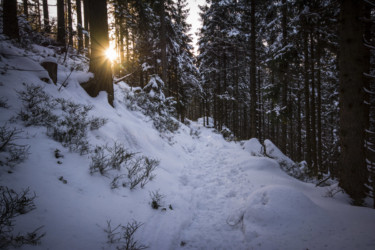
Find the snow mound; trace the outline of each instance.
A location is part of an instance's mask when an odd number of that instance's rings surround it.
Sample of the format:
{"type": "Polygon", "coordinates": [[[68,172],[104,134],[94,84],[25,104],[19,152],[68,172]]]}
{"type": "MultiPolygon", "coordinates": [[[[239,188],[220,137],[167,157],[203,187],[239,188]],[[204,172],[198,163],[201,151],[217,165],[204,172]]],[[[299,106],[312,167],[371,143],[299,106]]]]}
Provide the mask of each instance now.
{"type": "Polygon", "coordinates": [[[243,145],[243,149],[248,152],[253,156],[257,156],[261,157],[264,156],[263,151],[264,153],[264,148],[261,144],[257,138],[251,138],[250,140],[246,141],[243,145]]]}
{"type": "Polygon", "coordinates": [[[325,222],[321,221],[324,216],[324,210],[311,201],[305,194],[295,189],[284,186],[274,185],[259,189],[250,195],[248,205],[245,210],[243,218],[243,227],[246,240],[251,241],[258,238],[268,238],[268,241],[262,240],[264,249],[307,249],[306,240],[312,241],[310,237],[314,237],[322,231],[321,224],[328,223],[329,219],[325,218],[325,222]],[[285,235],[294,235],[294,238],[286,238],[285,235]],[[275,234],[271,232],[280,232],[275,234]],[[320,221],[318,226],[317,221],[320,221]]]}

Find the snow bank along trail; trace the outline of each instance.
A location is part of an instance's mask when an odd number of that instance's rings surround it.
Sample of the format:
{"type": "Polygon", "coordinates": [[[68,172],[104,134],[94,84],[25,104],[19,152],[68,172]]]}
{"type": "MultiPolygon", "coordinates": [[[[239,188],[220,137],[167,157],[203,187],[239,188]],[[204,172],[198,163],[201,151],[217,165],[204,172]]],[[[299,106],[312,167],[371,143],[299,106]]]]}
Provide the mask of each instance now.
{"type": "Polygon", "coordinates": [[[375,228],[375,213],[371,209],[354,207],[342,204],[338,201],[324,196],[327,188],[317,188],[312,184],[303,183],[285,174],[272,159],[261,157],[254,157],[242,149],[238,143],[227,143],[221,135],[213,133],[202,126],[199,142],[189,147],[190,163],[185,165],[180,181],[189,191],[189,208],[191,220],[181,228],[180,237],[180,249],[375,249],[375,237],[372,232],[375,228]],[[347,221],[350,213],[351,219],[347,221]]]}

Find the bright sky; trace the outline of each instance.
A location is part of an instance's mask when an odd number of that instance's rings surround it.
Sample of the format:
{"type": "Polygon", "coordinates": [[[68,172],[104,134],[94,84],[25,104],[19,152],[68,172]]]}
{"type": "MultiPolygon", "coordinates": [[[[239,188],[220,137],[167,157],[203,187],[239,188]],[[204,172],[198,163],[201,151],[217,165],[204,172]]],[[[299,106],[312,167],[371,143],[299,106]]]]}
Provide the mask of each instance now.
{"type": "Polygon", "coordinates": [[[202,5],[201,6],[206,4],[206,0],[188,0],[188,5],[190,8],[190,13],[186,21],[192,25],[191,32],[190,32],[193,36],[193,43],[195,54],[197,54],[197,42],[198,38],[195,34],[201,26],[201,22],[199,14],[200,11],[198,5],[202,5]]]}

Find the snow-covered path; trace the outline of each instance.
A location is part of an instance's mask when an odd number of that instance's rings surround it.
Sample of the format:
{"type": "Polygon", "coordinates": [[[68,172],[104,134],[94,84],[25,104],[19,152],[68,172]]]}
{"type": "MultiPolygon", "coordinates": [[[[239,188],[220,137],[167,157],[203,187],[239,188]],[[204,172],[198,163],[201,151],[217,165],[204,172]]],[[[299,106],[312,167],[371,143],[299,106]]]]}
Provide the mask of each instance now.
{"type": "Polygon", "coordinates": [[[183,198],[188,200],[190,214],[185,216],[191,220],[181,227],[178,240],[181,249],[354,249],[372,249],[375,245],[375,238],[371,232],[375,227],[370,221],[375,222],[374,211],[364,208],[355,208],[363,212],[355,216],[355,224],[351,221],[346,221],[348,211],[354,208],[348,205],[344,207],[335,200],[324,196],[327,188],[317,188],[312,184],[303,183],[287,175],[281,170],[276,162],[267,158],[250,156],[248,152],[244,151],[238,143],[226,143],[220,135],[203,130],[200,139],[200,143],[191,146],[189,152],[190,160],[183,170],[180,181],[186,190],[181,193],[190,194],[183,198]],[[359,243],[358,239],[362,237],[363,241],[359,243]]]}
{"type": "Polygon", "coordinates": [[[192,220],[183,230],[181,236],[181,241],[182,245],[186,244],[184,248],[189,249],[229,249],[233,248],[233,242],[239,243],[243,241],[243,235],[240,230],[233,230],[233,226],[229,225],[227,218],[235,209],[238,209],[238,202],[245,199],[249,195],[251,188],[249,179],[238,170],[238,166],[245,166],[250,156],[237,145],[233,144],[224,145],[220,144],[215,145],[216,139],[211,143],[200,145],[191,153],[192,160],[191,165],[185,168],[184,175],[180,178],[184,184],[191,189],[190,206],[192,220]]]}

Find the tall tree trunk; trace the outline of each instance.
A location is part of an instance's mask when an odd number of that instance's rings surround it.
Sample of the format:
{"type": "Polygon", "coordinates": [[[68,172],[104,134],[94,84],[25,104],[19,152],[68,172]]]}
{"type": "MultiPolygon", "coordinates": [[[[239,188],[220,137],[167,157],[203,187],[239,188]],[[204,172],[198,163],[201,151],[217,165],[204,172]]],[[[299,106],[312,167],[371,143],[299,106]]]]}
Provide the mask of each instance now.
{"type": "Polygon", "coordinates": [[[84,6],[84,27],[85,31],[84,38],[85,36],[85,41],[84,45],[87,50],[89,47],[89,38],[88,34],[89,28],[89,5],[88,1],[90,0],[83,0],[84,6]]]}
{"type": "Polygon", "coordinates": [[[257,120],[256,111],[257,102],[256,85],[257,85],[256,80],[256,43],[255,20],[255,0],[251,0],[251,4],[250,9],[251,7],[250,20],[251,24],[250,43],[250,78],[250,134],[251,132],[250,137],[253,138],[257,137],[257,131],[256,124],[257,120]]]}
{"type": "Polygon", "coordinates": [[[305,26],[303,33],[304,39],[304,84],[305,106],[305,115],[306,141],[305,139],[306,147],[306,161],[310,169],[312,164],[311,159],[311,138],[310,117],[310,99],[309,80],[309,76],[308,71],[309,63],[308,42],[308,33],[305,26]]]}
{"type": "Polygon", "coordinates": [[[166,53],[167,41],[166,27],[165,16],[165,5],[164,1],[166,0],[160,0],[160,20],[161,24],[160,37],[161,37],[160,44],[161,53],[162,73],[162,79],[164,83],[165,84],[166,84],[167,72],[167,57],[166,53]]]}
{"type": "Polygon", "coordinates": [[[28,0],[23,0],[23,11],[27,21],[28,17],[29,19],[28,6],[28,0]]]}
{"type": "Polygon", "coordinates": [[[341,0],[340,27],[340,56],[339,61],[340,75],[340,87],[339,91],[340,103],[340,146],[341,150],[340,159],[340,186],[352,197],[354,205],[361,205],[366,195],[367,189],[365,185],[368,180],[368,172],[365,158],[364,137],[365,112],[364,101],[364,81],[363,74],[365,70],[365,48],[363,42],[363,36],[364,32],[363,25],[360,20],[362,16],[363,1],[341,0]]]}
{"type": "Polygon", "coordinates": [[[76,0],[77,14],[77,32],[78,48],[78,52],[81,52],[83,49],[83,38],[82,27],[83,29],[82,22],[82,13],[81,0],[76,0]]]}
{"type": "Polygon", "coordinates": [[[109,60],[104,53],[109,46],[108,31],[108,26],[107,9],[106,0],[89,0],[89,13],[91,49],[90,66],[89,72],[94,73],[94,78],[89,81],[89,82],[82,85],[89,94],[94,97],[98,95],[100,91],[106,91],[108,96],[108,100],[109,104],[113,106],[113,102],[114,96],[113,88],[111,64],[109,60]]]}
{"type": "Polygon", "coordinates": [[[317,157],[318,161],[317,161],[320,173],[321,172],[326,172],[326,170],[323,166],[322,155],[322,107],[322,100],[321,79],[321,61],[320,63],[321,57],[321,45],[318,36],[317,53],[316,59],[317,61],[317,144],[317,157]]]}
{"type": "Polygon", "coordinates": [[[318,173],[317,153],[316,134],[316,114],[315,93],[315,63],[314,38],[311,32],[310,34],[310,50],[311,58],[310,56],[311,63],[310,61],[311,73],[311,109],[310,113],[311,117],[311,151],[313,168],[313,172],[316,177],[318,173]]]}
{"type": "Polygon", "coordinates": [[[61,45],[65,46],[66,40],[65,24],[64,7],[64,0],[57,0],[57,38],[57,42],[61,45]]]}
{"type": "MultiPolygon", "coordinates": [[[[281,150],[285,153],[287,153],[287,136],[288,114],[288,93],[287,62],[288,64],[287,59],[285,54],[284,53],[280,67],[281,74],[282,88],[282,106],[284,109],[281,122],[281,142],[280,146],[281,150]]],[[[286,0],[282,0],[282,44],[284,48],[286,47],[287,43],[287,5],[286,0]]]]}
{"type": "Polygon", "coordinates": [[[72,11],[71,0],[66,0],[67,2],[68,21],[68,25],[69,39],[68,43],[70,47],[73,47],[73,34],[72,17],[72,11]]]}
{"type": "Polygon", "coordinates": [[[50,33],[51,29],[49,22],[49,15],[48,4],[48,0],[43,0],[43,16],[44,26],[44,30],[46,33],[50,33]]]}
{"type": "Polygon", "coordinates": [[[3,33],[13,39],[19,39],[19,31],[17,15],[17,1],[15,0],[4,0],[3,3],[3,33]]]}

